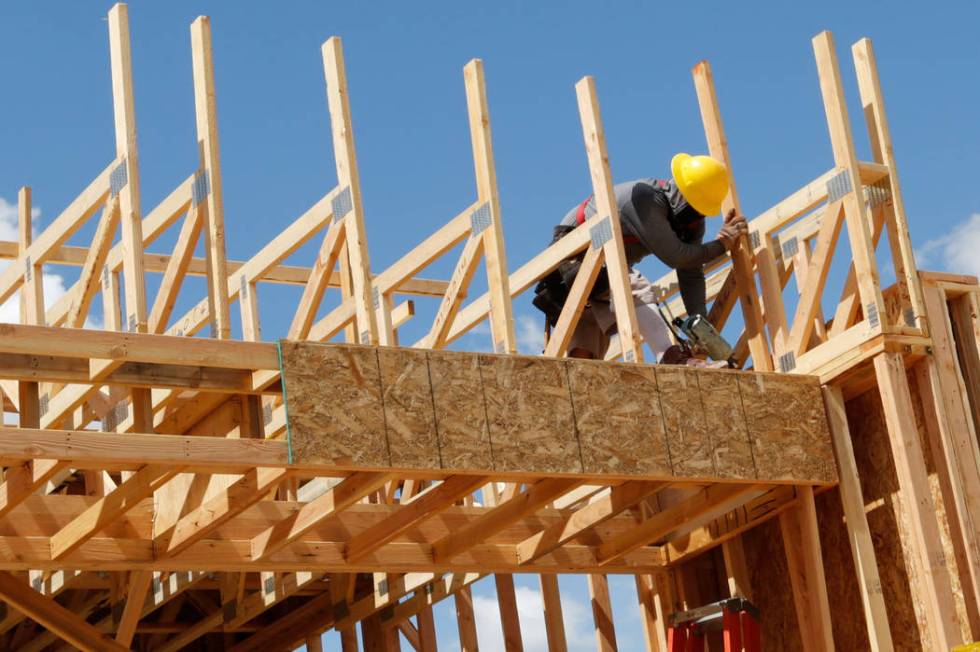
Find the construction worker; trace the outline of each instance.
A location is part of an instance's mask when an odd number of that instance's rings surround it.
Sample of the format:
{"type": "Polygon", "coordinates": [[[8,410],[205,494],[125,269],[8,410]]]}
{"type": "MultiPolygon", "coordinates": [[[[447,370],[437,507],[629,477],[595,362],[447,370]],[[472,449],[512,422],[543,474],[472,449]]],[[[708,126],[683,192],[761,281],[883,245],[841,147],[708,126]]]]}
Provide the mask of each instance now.
{"type": "MultiPolygon", "coordinates": [[[[657,307],[657,289],[633,266],[650,254],[677,271],[680,293],[688,315],[707,315],[704,265],[733,248],[739,237],[747,232],[747,222],[742,216],[730,210],[714,241],[704,243],[705,217],[718,215],[730,187],[725,165],[710,156],[679,153],[671,161],[672,179],[642,179],[616,185],[614,191],[620,215],[631,290],[635,306],[639,332],[660,362],[700,365],[702,361],[690,357],[672,343],[668,328],[657,307]]],[[[568,348],[570,357],[602,358],[615,332],[616,318],[609,291],[608,278],[604,269],[596,282],[568,348]]],[[[565,262],[536,287],[534,304],[545,313],[551,326],[555,324],[581,262],[581,257],[565,262]]],[[[555,229],[553,243],[596,214],[594,199],[590,197],[569,211],[555,229]]]]}

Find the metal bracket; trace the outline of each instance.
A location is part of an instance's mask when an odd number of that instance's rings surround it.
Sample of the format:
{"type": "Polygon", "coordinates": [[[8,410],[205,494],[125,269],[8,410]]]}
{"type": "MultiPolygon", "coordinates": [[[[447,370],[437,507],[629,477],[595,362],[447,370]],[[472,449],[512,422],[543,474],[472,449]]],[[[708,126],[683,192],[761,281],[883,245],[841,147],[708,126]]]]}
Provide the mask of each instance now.
{"type": "Polygon", "coordinates": [[[827,183],[827,192],[829,201],[834,202],[842,198],[853,190],[850,168],[844,168],[843,170],[830,179],[827,183]]]}
{"type": "Polygon", "coordinates": [[[117,167],[113,169],[110,175],[110,193],[111,197],[116,197],[128,182],[128,174],[126,162],[124,158],[117,167]]]}
{"type": "Polygon", "coordinates": [[[891,190],[888,178],[887,177],[878,181],[871,185],[866,187],[867,196],[869,208],[873,208],[891,199],[891,190]]]}
{"type": "Polygon", "coordinates": [[[590,228],[590,237],[592,245],[592,249],[597,250],[612,239],[612,234],[611,221],[609,216],[605,216],[600,221],[590,228]]]}
{"type": "Polygon", "coordinates": [[[193,206],[196,207],[207,197],[210,192],[210,185],[208,172],[205,168],[204,170],[199,170],[195,176],[192,186],[192,194],[193,206]]]}
{"type": "Polygon", "coordinates": [[[865,314],[871,328],[877,328],[880,324],[880,316],[876,304],[872,303],[868,303],[865,307],[865,314]]]}
{"type": "Polygon", "coordinates": [[[749,232],[749,240],[750,246],[752,250],[758,249],[761,245],[761,237],[759,231],[755,230],[749,232]]]}
{"type": "Polygon", "coordinates": [[[778,357],[780,372],[787,373],[795,369],[796,365],[794,352],[790,351],[778,357]]]}
{"type": "Polygon", "coordinates": [[[490,201],[484,203],[470,214],[471,226],[471,235],[478,235],[492,224],[492,217],[490,207],[490,201]]]}
{"type": "Polygon", "coordinates": [[[781,247],[784,260],[796,255],[799,250],[799,242],[796,236],[793,236],[782,243],[781,247]]]}
{"type": "Polygon", "coordinates": [[[903,312],[904,319],[907,326],[913,327],[916,325],[915,314],[914,308],[908,306],[903,312]]]}
{"type": "Polygon", "coordinates": [[[333,198],[331,202],[334,220],[337,221],[345,217],[353,209],[351,192],[349,185],[333,198]]]}

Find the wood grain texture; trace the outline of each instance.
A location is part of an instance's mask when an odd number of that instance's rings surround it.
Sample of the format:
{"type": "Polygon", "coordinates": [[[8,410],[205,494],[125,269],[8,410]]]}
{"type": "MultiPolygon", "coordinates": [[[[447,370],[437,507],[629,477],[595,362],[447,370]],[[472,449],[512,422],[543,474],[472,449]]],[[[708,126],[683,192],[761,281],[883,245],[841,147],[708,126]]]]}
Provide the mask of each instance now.
{"type": "Polygon", "coordinates": [[[758,477],[752,453],[746,418],[738,383],[740,373],[717,370],[697,370],[698,381],[702,400],[706,429],[710,434],[712,445],[711,453],[716,473],[719,477],[752,479],[758,477]]]}
{"type": "Polygon", "coordinates": [[[502,356],[481,354],[480,363],[495,470],[507,471],[554,472],[574,473],[582,471],[580,451],[574,425],[572,406],[565,363],[560,361],[524,356],[502,356]]]}
{"type": "Polygon", "coordinates": [[[678,366],[660,366],[655,368],[670,455],[675,476],[703,477],[716,475],[712,453],[713,447],[704,414],[697,375],[694,369],[678,366]]]}
{"type": "Polygon", "coordinates": [[[385,425],[377,351],[373,347],[282,342],[284,388],[287,397],[293,459],[304,463],[349,464],[373,467],[390,465],[385,425]]]}
{"type": "Polygon", "coordinates": [[[768,480],[811,480],[817,482],[835,482],[837,477],[827,420],[818,380],[810,377],[781,374],[752,373],[737,375],[752,444],[752,450],[759,477],[768,480]]]}
{"type": "Polygon", "coordinates": [[[295,463],[364,468],[441,469],[448,472],[581,473],[652,479],[737,479],[821,484],[836,481],[835,464],[818,379],[803,376],[536,357],[332,344],[283,342],[284,376],[295,463]]]}
{"type": "Polygon", "coordinates": [[[392,466],[401,467],[437,469],[441,467],[436,431],[435,418],[426,352],[421,350],[382,347],[377,350],[379,363],[386,431],[392,466]]]}
{"type": "Polygon", "coordinates": [[[493,469],[493,464],[478,356],[446,351],[427,351],[435,414],[435,422],[443,467],[455,469],[493,469]]]}
{"type": "Polygon", "coordinates": [[[572,401],[585,472],[594,473],[617,473],[669,477],[672,473],[655,371],[651,366],[578,360],[569,360],[567,364],[572,401]]]}

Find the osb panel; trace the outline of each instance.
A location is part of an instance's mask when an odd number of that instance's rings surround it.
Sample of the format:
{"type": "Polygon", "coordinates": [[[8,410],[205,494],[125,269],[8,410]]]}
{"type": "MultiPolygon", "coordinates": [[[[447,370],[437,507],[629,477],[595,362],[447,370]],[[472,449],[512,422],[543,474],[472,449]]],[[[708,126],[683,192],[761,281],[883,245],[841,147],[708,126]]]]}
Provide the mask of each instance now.
{"type": "Polygon", "coordinates": [[[753,479],[757,477],[738,381],[739,373],[715,370],[701,370],[697,372],[705,419],[706,427],[711,436],[713,461],[717,475],[721,477],[753,479]]]}
{"type": "MultiPolygon", "coordinates": [[[[752,600],[760,610],[761,618],[762,639],[766,650],[778,650],[786,652],[797,652],[803,649],[794,607],[787,563],[778,518],[774,518],[741,534],[753,593],[752,600]]],[[[861,648],[841,647],[848,650],[861,648]]]]}
{"type": "Polygon", "coordinates": [[[443,351],[427,351],[439,447],[443,465],[447,468],[460,469],[492,469],[493,464],[479,364],[479,356],[443,351]]]}
{"type": "Polygon", "coordinates": [[[432,396],[426,352],[422,350],[382,347],[377,350],[383,396],[384,417],[392,466],[400,467],[437,469],[441,467],[438,446],[432,396]]]}
{"type": "Polygon", "coordinates": [[[783,374],[752,373],[737,375],[759,478],[770,480],[805,480],[833,482],[837,479],[836,469],[826,415],[819,383],[816,378],[783,374]]]}
{"type": "Polygon", "coordinates": [[[856,574],[838,489],[834,488],[815,497],[815,501],[824,570],[828,593],[831,598],[833,637],[838,650],[870,650],[860,591],[856,579],[856,574]],[[846,613],[854,617],[842,617],[846,613]]]}
{"type": "Polygon", "coordinates": [[[675,366],[657,366],[656,373],[672,466],[676,476],[700,477],[716,475],[712,453],[713,446],[703,411],[697,372],[690,368],[675,366]]]}
{"type": "Polygon", "coordinates": [[[304,463],[345,464],[373,467],[390,465],[386,437],[377,352],[376,348],[347,345],[319,345],[307,343],[282,342],[283,382],[287,398],[293,459],[304,463]]]}
{"type": "Polygon", "coordinates": [[[509,471],[562,472],[582,472],[581,457],[574,424],[565,363],[560,361],[522,356],[479,355],[495,470],[509,471]]]}
{"type": "Polygon", "coordinates": [[[574,414],[585,471],[590,473],[637,474],[669,477],[672,473],[654,368],[649,366],[579,360],[569,360],[567,366],[574,414]]]}

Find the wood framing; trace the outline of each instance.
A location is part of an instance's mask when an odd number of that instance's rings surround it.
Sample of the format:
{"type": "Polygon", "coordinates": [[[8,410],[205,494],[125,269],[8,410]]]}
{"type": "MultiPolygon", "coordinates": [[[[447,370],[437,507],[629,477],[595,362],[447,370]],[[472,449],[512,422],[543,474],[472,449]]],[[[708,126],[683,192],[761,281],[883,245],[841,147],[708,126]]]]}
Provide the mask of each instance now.
{"type": "MultiPolygon", "coordinates": [[[[643,358],[596,81],[586,75],[574,87],[596,214],[514,270],[509,270],[483,63],[475,58],[462,67],[475,185],[472,201],[431,234],[403,233],[410,246],[385,269],[372,270],[348,82],[340,37],[320,47],[337,181],[245,259],[228,259],[210,18],[201,16],[190,26],[197,164],[155,207],[142,211],[128,8],[118,3],[108,13],[114,142],[111,160],[43,230],[34,231],[31,187],[19,190],[17,241],[0,242],[0,302],[19,296],[20,324],[0,324],[0,388],[5,421],[0,430],[0,647],[7,649],[135,649],[318,650],[321,632],[337,630],[343,650],[436,649],[435,606],[452,597],[462,651],[479,649],[473,592],[493,577],[505,649],[521,651],[520,574],[538,573],[549,651],[567,650],[558,577],[565,573],[587,574],[598,650],[626,649],[608,575],[634,575],[646,649],[666,651],[670,614],[737,594],[761,605],[766,647],[833,649],[950,648],[980,633],[980,389],[980,285],[975,278],[917,270],[875,56],[867,38],[851,48],[873,160],[858,160],[833,38],[822,32],[812,42],[833,157],[810,181],[771,207],[749,213],[749,237],[704,268],[712,323],[736,340],[736,371],[646,365],[643,358]],[[570,258],[582,264],[542,355],[519,355],[513,301],[570,258]],[[601,273],[607,274],[618,336],[601,361],[568,359],[568,345],[601,273]],[[73,265],[79,274],[65,295],[46,308],[42,282],[51,265],[73,265]],[[867,395],[880,409],[881,450],[856,446],[867,411],[867,395]],[[885,233],[897,284],[882,289],[876,247],[885,233]],[[485,322],[490,341],[481,352],[464,352],[461,337],[485,322]],[[418,275],[448,254],[456,257],[445,280],[418,275]],[[203,280],[204,293],[177,315],[192,276],[203,280]],[[262,309],[285,314],[285,332],[263,328],[262,309]],[[853,255],[845,275],[830,270],[845,242],[853,255]],[[410,322],[421,336],[410,348],[398,346],[410,322]],[[895,479],[882,494],[869,468],[895,479]],[[284,305],[276,285],[295,289],[295,305],[284,305]],[[481,265],[486,271],[485,293],[472,292],[481,265]],[[149,251],[171,229],[169,251],[149,251]],[[896,533],[882,532],[884,516],[894,516],[896,533]]],[[[691,71],[709,153],[733,169],[710,64],[701,62],[691,71]]],[[[654,281],[657,299],[684,315],[675,271],[654,281]]],[[[743,211],[733,176],[723,210],[743,211]]]]}

